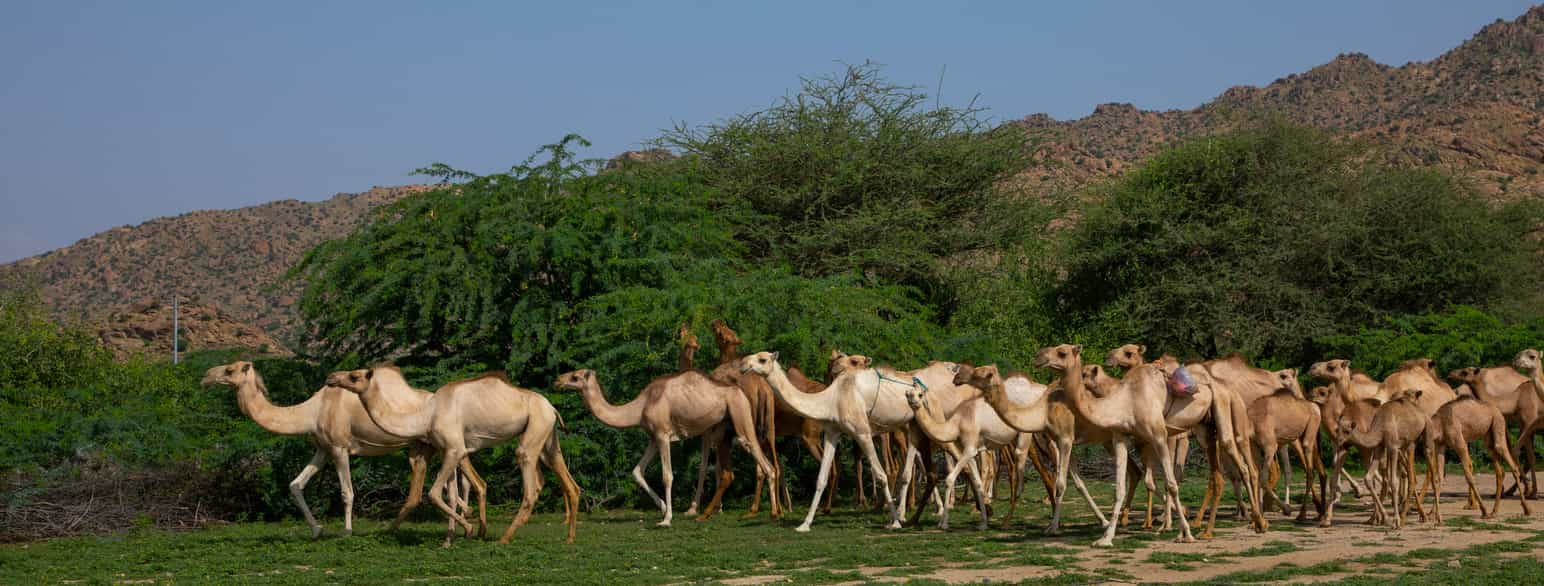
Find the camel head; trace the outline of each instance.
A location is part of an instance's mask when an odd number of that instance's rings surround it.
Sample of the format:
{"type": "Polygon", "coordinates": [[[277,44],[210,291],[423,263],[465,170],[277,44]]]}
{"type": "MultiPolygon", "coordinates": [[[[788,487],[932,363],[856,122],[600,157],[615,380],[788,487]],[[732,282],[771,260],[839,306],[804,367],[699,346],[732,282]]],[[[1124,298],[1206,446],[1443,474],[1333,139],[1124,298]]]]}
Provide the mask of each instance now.
{"type": "Polygon", "coordinates": [[[915,411],[920,411],[927,408],[927,399],[928,389],[924,386],[919,387],[915,385],[906,389],[905,395],[909,406],[915,411]]]}
{"type": "Polygon", "coordinates": [[[1390,403],[1403,401],[1410,402],[1417,402],[1423,393],[1422,389],[1416,388],[1397,391],[1392,394],[1388,402],[1390,403]]]}
{"type": "Polygon", "coordinates": [[[861,355],[850,355],[837,350],[832,350],[828,366],[827,379],[832,380],[841,374],[849,370],[860,370],[871,367],[872,362],[871,358],[861,355]]]}
{"type": "Polygon", "coordinates": [[[1108,355],[1104,365],[1109,368],[1123,368],[1128,369],[1136,367],[1145,361],[1143,356],[1146,352],[1146,345],[1126,344],[1112,350],[1108,355]]]}
{"type": "Polygon", "coordinates": [[[362,393],[367,390],[373,379],[374,373],[373,369],[360,369],[348,371],[338,371],[330,374],[325,381],[328,386],[335,386],[356,393],[362,393]]]}
{"type": "Polygon", "coordinates": [[[243,361],[239,361],[228,364],[214,367],[207,370],[200,384],[205,387],[217,385],[226,385],[238,387],[246,383],[256,374],[251,362],[243,361]]]}
{"type": "Polygon", "coordinates": [[[1450,380],[1461,384],[1472,385],[1479,378],[1480,368],[1476,367],[1465,367],[1450,372],[1446,377],[1450,380]]]}
{"type": "Polygon", "coordinates": [[[1272,373],[1280,385],[1277,389],[1288,390],[1297,398],[1302,399],[1305,397],[1298,378],[1298,374],[1296,369],[1283,369],[1272,373]]]}
{"type": "Polygon", "coordinates": [[[1454,388],[1455,397],[1460,398],[1475,398],[1472,388],[1467,384],[1460,384],[1459,386],[1454,388]]]}
{"type": "Polygon", "coordinates": [[[715,336],[716,343],[721,347],[734,347],[743,344],[736,332],[729,328],[723,320],[719,319],[712,322],[711,326],[715,336]]]}
{"type": "Polygon", "coordinates": [[[1521,351],[1515,358],[1513,364],[1515,368],[1527,371],[1534,371],[1540,367],[1540,351],[1532,348],[1521,351]]]}
{"type": "Polygon", "coordinates": [[[779,352],[761,352],[749,355],[741,359],[740,366],[740,372],[743,374],[748,373],[766,376],[770,375],[773,371],[778,362],[779,352]]]}
{"type": "Polygon", "coordinates": [[[1080,364],[1082,345],[1063,344],[1044,348],[1037,353],[1034,359],[1035,367],[1046,368],[1059,372],[1064,372],[1075,363],[1080,364]]]}
{"type": "Polygon", "coordinates": [[[957,386],[964,385],[968,385],[971,377],[976,367],[971,363],[955,363],[955,375],[952,383],[957,386]]]}
{"type": "Polygon", "coordinates": [[[1331,391],[1328,386],[1317,386],[1308,392],[1308,393],[1306,398],[1315,403],[1322,405],[1328,400],[1331,391]]]}
{"type": "Polygon", "coordinates": [[[577,391],[585,389],[588,386],[598,384],[595,371],[588,369],[581,369],[559,375],[554,384],[554,389],[561,390],[577,391]]]}
{"type": "Polygon", "coordinates": [[[1351,374],[1350,360],[1340,359],[1331,360],[1314,363],[1309,369],[1308,374],[1311,378],[1318,380],[1333,381],[1339,380],[1343,377],[1349,378],[1351,374]]]}
{"type": "Polygon", "coordinates": [[[689,324],[683,322],[678,331],[678,337],[684,347],[694,350],[700,349],[700,345],[697,338],[691,331],[689,324]]]}
{"type": "Polygon", "coordinates": [[[997,365],[986,365],[968,369],[962,368],[955,374],[954,385],[968,385],[984,391],[1002,386],[1003,380],[997,365]]]}
{"type": "Polygon", "coordinates": [[[1096,392],[1108,385],[1115,384],[1116,381],[1099,365],[1095,364],[1090,364],[1083,367],[1083,380],[1085,388],[1092,392],[1096,392]]]}

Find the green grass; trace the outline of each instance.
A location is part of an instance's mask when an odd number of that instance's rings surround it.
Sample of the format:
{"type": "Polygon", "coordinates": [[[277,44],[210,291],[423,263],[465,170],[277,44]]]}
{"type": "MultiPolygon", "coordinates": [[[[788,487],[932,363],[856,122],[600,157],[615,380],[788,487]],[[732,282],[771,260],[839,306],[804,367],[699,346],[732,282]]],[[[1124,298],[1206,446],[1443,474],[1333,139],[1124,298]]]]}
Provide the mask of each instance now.
{"type": "MultiPolygon", "coordinates": [[[[678,515],[674,528],[656,529],[657,511],[613,511],[582,514],[577,544],[565,545],[560,515],[540,514],[505,547],[488,540],[459,539],[450,550],[439,548],[444,529],[443,522],[416,522],[390,534],[379,520],[358,520],[354,537],[336,537],[340,519],[324,518],[329,534],[314,542],[300,521],[222,525],[186,532],[141,529],[111,536],[55,539],[41,542],[0,545],[0,584],[74,581],[105,583],[133,580],[238,583],[386,583],[420,578],[471,583],[667,583],[711,581],[774,574],[797,584],[872,580],[877,577],[920,579],[947,568],[1043,567],[1051,583],[1141,579],[1116,565],[1094,576],[1075,565],[1076,555],[1136,557],[1181,572],[1225,558],[1276,556],[1300,549],[1294,542],[1276,539],[1237,553],[1171,551],[1164,547],[1175,534],[1140,531],[1140,514],[1117,536],[1115,549],[1088,553],[1088,546],[1102,531],[1084,505],[1069,498],[1062,535],[1049,537],[1041,533],[1049,512],[1032,489],[1009,530],[1000,530],[1000,517],[987,532],[974,531],[975,513],[964,503],[952,513],[953,530],[935,530],[932,514],[925,515],[922,528],[884,531],[882,513],[845,508],[817,517],[813,533],[797,535],[798,514],[772,525],[765,518],[740,520],[740,508],[702,524],[678,515]]],[[[1231,574],[1216,579],[1225,582],[1246,582],[1343,573],[1353,564],[1399,572],[1458,559],[1481,576],[1512,577],[1519,569],[1501,556],[1544,546],[1544,533],[1518,540],[1459,550],[1426,549],[1345,559],[1300,567],[1284,563],[1268,571],[1231,574]]],[[[1225,504],[1218,525],[1220,538],[1248,528],[1232,518],[1231,505],[1225,504]]],[[[490,533],[500,534],[511,516],[509,509],[494,509],[490,533]]],[[[1491,527],[1455,516],[1449,523],[1459,530],[1491,527]]],[[[1108,483],[1090,482],[1097,498],[1108,503],[1111,490],[1108,483]]],[[[1311,539],[1316,528],[1280,536],[1294,540],[1311,539]]],[[[1289,521],[1277,521],[1272,530],[1294,526],[1289,521]]],[[[1201,482],[1200,475],[1192,474],[1185,488],[1201,482]]],[[[993,508],[1006,512],[1002,501],[993,508]]]]}

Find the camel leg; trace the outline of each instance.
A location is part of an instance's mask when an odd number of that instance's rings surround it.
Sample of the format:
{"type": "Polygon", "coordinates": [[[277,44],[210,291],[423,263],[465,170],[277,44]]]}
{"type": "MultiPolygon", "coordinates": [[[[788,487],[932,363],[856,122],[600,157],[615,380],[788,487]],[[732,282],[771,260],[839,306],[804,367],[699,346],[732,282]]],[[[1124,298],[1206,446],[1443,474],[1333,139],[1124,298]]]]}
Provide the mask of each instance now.
{"type": "MultiPolygon", "coordinates": [[[[1456,451],[1467,482],[1471,490],[1477,492],[1475,477],[1473,470],[1471,457],[1468,449],[1467,442],[1457,441],[1459,442],[1451,442],[1450,447],[1456,451]]],[[[1482,519],[1487,519],[1492,516],[1491,512],[1487,512],[1483,504],[1483,500],[1477,503],[1482,519]]],[[[1498,503],[1499,501],[1499,492],[1501,488],[1498,484],[1498,503]]]]}
{"type": "Polygon", "coordinates": [[[1344,464],[1346,450],[1338,446],[1333,450],[1332,459],[1332,467],[1334,471],[1330,476],[1330,482],[1328,482],[1329,493],[1326,497],[1324,512],[1321,516],[1319,523],[1319,527],[1330,527],[1333,519],[1333,507],[1339,499],[1341,492],[1339,480],[1341,474],[1345,473],[1344,464]]]}
{"type": "MultiPolygon", "coordinates": [[[[733,439],[720,427],[718,432],[714,434],[716,445],[714,449],[716,459],[717,479],[714,494],[707,506],[696,519],[700,522],[705,521],[712,517],[722,506],[722,498],[732,482],[734,477],[731,459],[733,448],[733,439]]],[[[760,474],[758,469],[758,481],[765,478],[765,474],[760,474]]]]}
{"type": "Polygon", "coordinates": [[[820,501],[821,494],[826,489],[827,483],[833,471],[831,464],[834,458],[837,444],[838,434],[837,430],[828,426],[825,430],[822,439],[823,443],[821,461],[817,478],[816,488],[810,508],[804,521],[795,531],[800,532],[810,532],[811,525],[820,501]]]}
{"type": "MultiPolygon", "coordinates": [[[[1052,518],[1044,533],[1051,535],[1059,534],[1060,529],[1060,520],[1062,508],[1062,498],[1065,493],[1066,483],[1071,467],[1071,460],[1072,442],[1070,438],[1059,438],[1054,438],[1055,445],[1056,475],[1054,484],[1048,491],[1048,495],[1051,501],[1052,518]]],[[[1097,513],[1099,510],[1097,504],[1090,502],[1091,506],[1097,513]]]]}
{"type": "MultiPolygon", "coordinates": [[[[430,501],[456,524],[451,527],[458,525],[468,532],[472,531],[471,524],[446,502],[445,497],[450,489],[450,481],[459,468],[459,464],[467,455],[466,449],[458,446],[464,445],[464,441],[459,437],[447,438],[443,445],[453,446],[445,450],[442,456],[441,468],[428,494],[430,501]]],[[[453,530],[447,532],[446,539],[442,546],[449,547],[453,539],[453,530]]]]}
{"type": "Polygon", "coordinates": [[[352,535],[353,504],[354,496],[348,448],[333,448],[331,452],[339,482],[342,503],[345,515],[343,535],[352,535]]]}
{"type": "MultiPolygon", "coordinates": [[[[1277,495],[1275,490],[1276,478],[1267,478],[1261,485],[1264,498],[1262,500],[1266,503],[1273,503],[1281,506],[1283,511],[1283,515],[1290,515],[1290,510],[1277,495]]],[[[1267,449],[1263,455],[1264,459],[1261,466],[1265,470],[1270,471],[1277,463],[1278,454],[1276,450],[1267,449]]],[[[1282,476],[1286,476],[1284,467],[1282,476]]],[[[1290,479],[1286,481],[1290,484],[1290,479]]]]}
{"type": "Polygon", "coordinates": [[[1433,461],[1429,462],[1427,475],[1433,488],[1433,505],[1430,519],[1432,523],[1440,525],[1442,521],[1440,510],[1440,504],[1442,493],[1441,489],[1445,474],[1445,457],[1446,447],[1437,448],[1433,455],[1427,456],[1433,461]]]}
{"type": "Polygon", "coordinates": [[[1103,536],[1092,545],[1096,547],[1112,547],[1114,535],[1117,529],[1121,515],[1121,509],[1126,497],[1126,482],[1128,450],[1127,439],[1119,436],[1113,443],[1114,464],[1116,473],[1115,484],[1115,495],[1113,508],[1103,536]]]}
{"type": "Polygon", "coordinates": [[[577,515],[579,509],[581,492],[579,487],[572,477],[562,453],[558,437],[555,431],[550,436],[544,449],[542,459],[554,472],[557,476],[564,494],[565,504],[565,524],[568,528],[566,543],[573,544],[576,535],[577,515]]]}
{"type": "Polygon", "coordinates": [[[653,459],[659,448],[655,441],[651,439],[645,448],[643,455],[633,469],[632,474],[634,480],[656,504],[659,509],[664,512],[666,508],[666,504],[652,489],[646,480],[644,473],[649,463],[653,459]]]}
{"type": "MultiPolygon", "coordinates": [[[[901,468],[896,496],[897,501],[892,512],[892,521],[886,528],[896,529],[900,528],[902,520],[905,516],[906,500],[911,488],[914,463],[922,458],[918,445],[921,440],[911,436],[915,433],[910,425],[907,430],[908,441],[904,453],[904,462],[901,468]]],[[[869,458],[871,466],[876,466],[880,463],[877,457],[869,458]]],[[[930,456],[924,463],[924,469],[930,469],[932,464],[930,456]]],[[[890,499],[888,484],[884,485],[886,492],[887,507],[890,499]]],[[[932,484],[936,485],[936,476],[923,472],[932,480],[932,484]]],[[[872,448],[864,448],[865,454],[872,448]]],[[[872,446],[871,438],[868,446],[872,446]]],[[[859,440],[860,446],[863,440],[859,440]]]]}
{"type": "Polygon", "coordinates": [[[303,516],[313,533],[313,540],[321,535],[322,529],[320,525],[315,519],[304,499],[304,489],[313,475],[317,473],[329,455],[325,450],[318,448],[312,458],[302,470],[289,484],[290,493],[302,512],[303,516]]]}
{"type": "MultiPolygon", "coordinates": [[[[1505,446],[1499,443],[1505,440],[1504,431],[1491,439],[1490,450],[1494,461],[1503,463],[1512,470],[1515,480],[1519,483],[1523,482],[1523,471],[1519,468],[1517,463],[1505,446]]],[[[1519,493],[1518,498],[1524,516],[1531,516],[1531,511],[1528,503],[1529,499],[1526,494],[1519,493]]],[[[1495,508],[1499,512],[1500,495],[1498,492],[1495,508]]],[[[1528,442],[1532,442],[1532,437],[1523,437],[1528,442]]]]}
{"type": "Polygon", "coordinates": [[[673,503],[672,499],[673,489],[673,468],[671,460],[670,437],[661,435],[655,438],[655,442],[659,445],[659,458],[662,469],[664,519],[656,525],[663,527],[670,527],[673,517],[673,503]]]}
{"type": "Polygon", "coordinates": [[[769,514],[771,519],[776,520],[781,517],[783,504],[780,492],[782,477],[781,463],[778,456],[776,443],[775,402],[770,395],[762,397],[765,428],[763,437],[766,449],[762,450],[770,468],[767,472],[768,496],[770,503],[771,510],[769,514]]]}
{"type": "MultiPolygon", "coordinates": [[[[982,473],[979,469],[975,457],[966,458],[967,467],[966,471],[974,487],[977,503],[981,518],[977,526],[978,531],[984,531],[988,529],[991,514],[989,500],[990,495],[986,488],[982,473]]],[[[951,489],[954,482],[950,482],[951,489]]]]}
{"type": "MultiPolygon", "coordinates": [[[[1158,464],[1162,466],[1162,472],[1165,480],[1167,496],[1175,508],[1180,526],[1180,535],[1175,541],[1182,542],[1192,542],[1196,540],[1191,532],[1190,525],[1186,517],[1187,513],[1180,497],[1179,490],[1179,485],[1174,473],[1174,462],[1167,441],[1154,442],[1153,448],[1157,453],[1158,464]]],[[[1165,431],[1160,424],[1159,429],[1152,430],[1155,436],[1165,431]]],[[[1228,420],[1223,420],[1221,424],[1226,425],[1228,420]]]]}
{"type": "Polygon", "coordinates": [[[421,502],[423,494],[423,487],[426,475],[427,465],[426,449],[414,446],[409,448],[408,461],[411,470],[410,479],[410,490],[407,500],[400,509],[398,515],[389,527],[389,531],[396,531],[400,525],[421,502]]]}
{"type": "MultiPolygon", "coordinates": [[[[516,453],[522,477],[522,498],[516,515],[500,539],[499,544],[506,544],[512,539],[518,528],[527,523],[540,493],[543,481],[539,466],[542,451],[546,449],[548,442],[544,441],[539,445],[522,437],[516,453]]],[[[669,494],[669,466],[667,462],[666,467],[667,495],[669,494]]],[[[551,430],[548,434],[555,434],[551,430]]],[[[668,447],[664,453],[668,454],[668,447]]]]}
{"type": "Polygon", "coordinates": [[[478,495],[478,537],[486,537],[487,518],[487,485],[483,478],[479,475],[467,457],[459,463],[458,469],[464,480],[462,499],[467,507],[470,508],[470,500],[467,491],[476,491],[478,495]]]}
{"type": "MultiPolygon", "coordinates": [[[[873,443],[873,436],[859,433],[852,436],[868,462],[872,479],[878,486],[880,493],[883,497],[889,520],[885,528],[894,529],[900,528],[901,517],[898,505],[892,493],[886,473],[873,443]]],[[[908,446],[908,454],[915,446],[908,446]]],[[[909,457],[906,468],[910,468],[909,457]]]]}
{"type": "Polygon", "coordinates": [[[1027,452],[1028,458],[1031,463],[1040,477],[1045,488],[1048,496],[1052,494],[1052,490],[1054,483],[1053,477],[1045,466],[1038,445],[1038,441],[1032,440],[1027,452]]]}
{"type": "MultiPolygon", "coordinates": [[[[710,438],[711,432],[702,436],[701,441],[701,452],[697,470],[697,478],[692,498],[689,507],[684,514],[689,517],[699,514],[699,507],[704,490],[710,446],[715,438],[710,438]]],[[[757,490],[750,510],[755,511],[759,505],[760,493],[760,477],[758,477],[757,490]]]]}
{"type": "Polygon", "coordinates": [[[1290,488],[1292,481],[1292,471],[1289,447],[1285,444],[1279,445],[1278,454],[1282,475],[1283,489],[1281,502],[1282,506],[1283,515],[1288,517],[1291,513],[1291,499],[1290,488]]]}

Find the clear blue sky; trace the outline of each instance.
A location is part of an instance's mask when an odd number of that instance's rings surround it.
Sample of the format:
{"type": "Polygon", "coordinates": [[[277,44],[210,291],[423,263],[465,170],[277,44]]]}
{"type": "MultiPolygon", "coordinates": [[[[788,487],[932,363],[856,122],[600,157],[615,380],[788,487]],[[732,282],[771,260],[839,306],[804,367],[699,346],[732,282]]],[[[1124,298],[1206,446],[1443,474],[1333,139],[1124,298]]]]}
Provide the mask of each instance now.
{"type": "Polygon", "coordinates": [[[571,131],[594,141],[590,156],[605,157],[633,147],[674,122],[703,123],[764,106],[797,85],[798,76],[832,72],[837,61],[882,63],[893,80],[932,87],[945,65],[944,101],[958,103],[975,96],[1001,120],[1044,111],[1060,119],[1083,117],[1099,102],[1130,102],[1147,109],[1192,108],[1236,84],[1261,85],[1327,61],[1340,52],[1363,52],[1389,65],[1434,58],[1497,18],[1515,19],[1530,3],[1513,1],[1087,2],[540,2],[112,2],[0,0],[0,263],[66,245],[104,229],[197,209],[230,208],[286,198],[311,199],[414,181],[407,172],[436,160],[480,172],[501,169],[571,131]]]}

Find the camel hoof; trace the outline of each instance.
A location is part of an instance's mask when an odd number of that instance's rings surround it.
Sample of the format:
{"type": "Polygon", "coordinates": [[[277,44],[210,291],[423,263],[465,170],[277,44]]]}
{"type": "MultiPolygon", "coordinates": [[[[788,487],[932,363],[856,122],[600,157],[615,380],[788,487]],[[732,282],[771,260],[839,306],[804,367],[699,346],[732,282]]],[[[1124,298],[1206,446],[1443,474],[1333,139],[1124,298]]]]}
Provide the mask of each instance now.
{"type": "Polygon", "coordinates": [[[946,523],[941,522],[936,525],[937,529],[944,530],[948,530],[950,526],[946,523]]]}
{"type": "Polygon", "coordinates": [[[319,526],[312,528],[313,535],[312,536],[313,540],[317,539],[321,536],[322,532],[322,528],[319,526]]]}
{"type": "Polygon", "coordinates": [[[796,532],[803,533],[807,533],[811,531],[811,527],[808,525],[801,525],[795,529],[796,532]]]}
{"type": "MultiPolygon", "coordinates": [[[[694,521],[699,522],[699,523],[708,521],[711,517],[707,515],[700,515],[696,517],[695,516],[694,521]]],[[[749,518],[749,516],[742,516],[742,518],[749,518]]]]}
{"type": "Polygon", "coordinates": [[[685,516],[692,516],[700,514],[698,508],[694,506],[695,507],[691,507],[686,511],[684,513],[685,516]]]}
{"type": "Polygon", "coordinates": [[[1198,538],[1202,540],[1213,540],[1215,537],[1213,533],[1209,531],[1199,534],[1198,538]]]}
{"type": "Polygon", "coordinates": [[[660,527],[667,528],[671,527],[671,520],[667,519],[661,521],[656,524],[656,527],[660,527]]]}
{"type": "Polygon", "coordinates": [[[1101,539],[1090,545],[1093,547],[1113,547],[1113,540],[1109,539],[1101,539]]]}
{"type": "Polygon", "coordinates": [[[1195,537],[1187,535],[1181,535],[1175,539],[1175,543],[1192,543],[1196,541],[1195,537]]]}

